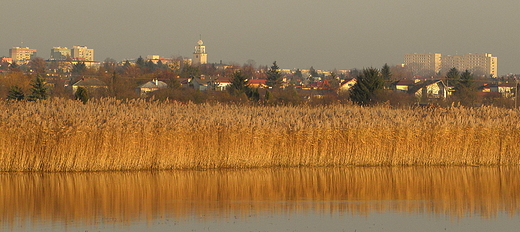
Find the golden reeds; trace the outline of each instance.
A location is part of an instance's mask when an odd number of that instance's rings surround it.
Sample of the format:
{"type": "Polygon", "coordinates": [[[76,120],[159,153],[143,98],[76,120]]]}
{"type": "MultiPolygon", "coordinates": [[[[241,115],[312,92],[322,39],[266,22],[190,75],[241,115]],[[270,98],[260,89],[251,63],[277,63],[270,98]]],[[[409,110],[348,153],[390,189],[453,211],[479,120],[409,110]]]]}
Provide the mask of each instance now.
{"type": "Polygon", "coordinates": [[[310,107],[306,106],[245,106],[214,104],[184,104],[133,100],[125,101],[106,99],[82,104],[71,100],[55,99],[41,102],[0,102],[0,171],[79,171],[189,169],[315,166],[350,166],[441,165],[520,165],[520,153],[516,145],[520,138],[519,111],[492,107],[473,108],[409,109],[395,109],[383,106],[367,108],[347,105],[310,107]]]}
{"type": "Polygon", "coordinates": [[[236,216],[243,218],[265,214],[300,214],[311,211],[324,214],[343,214],[364,215],[387,211],[430,214],[456,218],[474,216],[492,218],[501,213],[517,216],[520,208],[520,169],[516,167],[349,167],[343,168],[288,168],[192,171],[130,172],[24,173],[0,173],[0,226],[44,222],[51,223],[60,222],[89,225],[103,223],[129,224],[133,221],[150,221],[154,219],[169,218],[180,221],[203,217],[207,220],[236,216]]]}

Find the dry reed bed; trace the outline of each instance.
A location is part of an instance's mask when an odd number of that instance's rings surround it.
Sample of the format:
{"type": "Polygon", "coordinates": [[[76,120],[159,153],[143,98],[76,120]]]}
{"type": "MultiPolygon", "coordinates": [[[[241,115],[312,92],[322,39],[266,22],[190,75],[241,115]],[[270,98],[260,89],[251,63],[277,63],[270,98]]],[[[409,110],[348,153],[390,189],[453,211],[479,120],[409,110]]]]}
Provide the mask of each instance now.
{"type": "Polygon", "coordinates": [[[185,169],[315,166],[337,166],[358,165],[362,166],[403,165],[520,165],[520,154],[516,145],[520,138],[519,111],[492,107],[474,108],[422,109],[394,109],[386,107],[331,106],[313,107],[282,107],[209,104],[204,105],[151,102],[140,100],[125,101],[106,99],[84,105],[76,101],[59,99],[38,102],[0,102],[0,171],[77,171],[185,169]]]}
{"type": "Polygon", "coordinates": [[[375,212],[392,211],[414,213],[418,212],[455,218],[474,216],[493,218],[502,213],[517,217],[520,207],[520,168],[515,167],[356,167],[352,168],[281,168],[226,170],[141,172],[85,172],[63,173],[0,173],[0,217],[6,225],[27,225],[31,222],[70,222],[90,224],[113,223],[130,224],[134,221],[170,218],[181,221],[192,218],[211,221],[234,216],[241,218],[264,214],[301,214],[310,211],[319,212],[324,215],[337,214],[369,215],[375,212]]]}

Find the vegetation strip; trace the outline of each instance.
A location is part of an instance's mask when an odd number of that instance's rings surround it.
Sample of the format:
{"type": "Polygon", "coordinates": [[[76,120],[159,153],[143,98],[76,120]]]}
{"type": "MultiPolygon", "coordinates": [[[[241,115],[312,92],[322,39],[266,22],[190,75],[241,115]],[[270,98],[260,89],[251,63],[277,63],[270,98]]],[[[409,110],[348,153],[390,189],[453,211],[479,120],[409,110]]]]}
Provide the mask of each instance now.
{"type": "Polygon", "coordinates": [[[442,108],[418,108],[396,109],[385,106],[364,107],[351,105],[309,106],[249,106],[216,104],[187,104],[139,100],[122,100],[109,99],[93,100],[84,105],[78,101],[53,98],[45,101],[0,102],[0,171],[77,171],[189,169],[319,166],[479,165],[520,165],[520,156],[516,146],[520,138],[519,111],[493,107],[467,108],[460,107],[442,108]]]}

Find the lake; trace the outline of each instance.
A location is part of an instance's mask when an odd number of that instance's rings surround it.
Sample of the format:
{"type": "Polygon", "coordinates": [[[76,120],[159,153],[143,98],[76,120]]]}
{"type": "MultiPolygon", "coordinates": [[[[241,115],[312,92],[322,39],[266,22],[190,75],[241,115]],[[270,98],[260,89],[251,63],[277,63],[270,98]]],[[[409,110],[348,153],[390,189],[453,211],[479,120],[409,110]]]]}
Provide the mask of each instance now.
{"type": "Polygon", "coordinates": [[[520,167],[345,167],[323,168],[272,168],[266,169],[135,172],[37,173],[0,173],[0,230],[5,231],[243,231],[489,231],[517,231],[520,226],[520,167]]]}

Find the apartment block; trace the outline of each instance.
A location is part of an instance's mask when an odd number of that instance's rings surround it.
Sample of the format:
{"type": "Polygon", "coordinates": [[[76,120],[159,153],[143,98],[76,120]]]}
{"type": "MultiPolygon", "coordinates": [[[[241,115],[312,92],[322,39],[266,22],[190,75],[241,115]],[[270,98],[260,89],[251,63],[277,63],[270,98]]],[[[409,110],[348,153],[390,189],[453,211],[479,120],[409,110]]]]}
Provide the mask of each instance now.
{"type": "Polygon", "coordinates": [[[25,63],[34,58],[35,57],[36,57],[37,50],[35,49],[31,49],[28,47],[12,47],[9,51],[10,57],[12,58],[13,62],[20,63],[25,63]]]}
{"type": "Polygon", "coordinates": [[[89,61],[94,61],[94,49],[89,49],[85,46],[73,46],[73,47],[71,50],[71,58],[76,60],[89,61]]]}
{"type": "Polygon", "coordinates": [[[457,68],[459,71],[463,71],[467,70],[478,76],[490,76],[495,77],[498,75],[497,68],[497,57],[493,57],[492,54],[487,53],[481,54],[474,54],[468,53],[470,54],[451,56],[446,56],[442,58],[442,71],[445,72],[453,68],[457,68]]]}
{"type": "Polygon", "coordinates": [[[407,68],[413,75],[428,76],[433,76],[441,71],[441,53],[430,53],[422,54],[414,53],[412,54],[406,54],[404,57],[404,64],[407,68]]]}
{"type": "Polygon", "coordinates": [[[444,74],[452,68],[456,68],[460,71],[464,71],[467,70],[478,76],[491,76],[496,77],[498,74],[498,67],[497,58],[488,53],[480,54],[468,54],[451,56],[453,55],[443,56],[438,53],[432,53],[422,54],[415,53],[411,54],[405,54],[404,59],[404,66],[414,75],[419,75],[425,77],[432,76],[438,73],[444,74]]]}
{"type": "Polygon", "coordinates": [[[69,49],[66,47],[53,47],[51,50],[51,54],[50,59],[53,60],[64,60],[68,58],[66,57],[71,57],[71,49],[69,49]]]}

